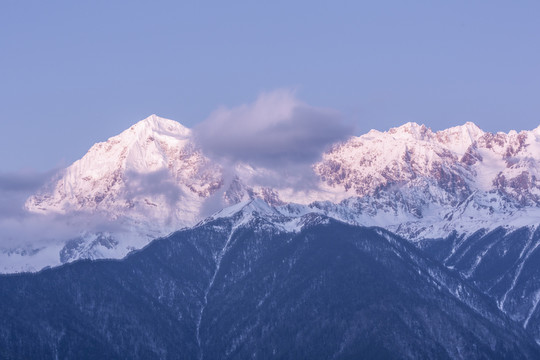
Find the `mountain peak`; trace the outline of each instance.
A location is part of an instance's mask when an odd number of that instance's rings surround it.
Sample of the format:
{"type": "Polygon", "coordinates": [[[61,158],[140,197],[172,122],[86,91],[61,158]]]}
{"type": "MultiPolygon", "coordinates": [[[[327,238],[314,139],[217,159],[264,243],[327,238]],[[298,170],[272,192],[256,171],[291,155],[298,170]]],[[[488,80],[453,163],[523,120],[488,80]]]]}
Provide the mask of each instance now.
{"type": "Polygon", "coordinates": [[[470,137],[475,139],[483,135],[485,132],[476,125],[475,123],[471,122],[466,122],[465,124],[452,127],[449,128],[444,130],[439,131],[438,133],[461,133],[469,135],[470,137]]]}
{"type": "Polygon", "coordinates": [[[262,199],[257,197],[255,198],[243,201],[223,209],[219,211],[210,217],[211,220],[235,216],[235,215],[241,213],[250,216],[255,213],[259,215],[270,216],[281,215],[277,210],[262,199]]]}
{"type": "Polygon", "coordinates": [[[438,131],[436,134],[437,139],[452,151],[460,156],[463,156],[469,147],[486,133],[477,126],[477,125],[471,122],[466,122],[465,124],[438,131]]]}
{"type": "Polygon", "coordinates": [[[428,136],[432,133],[431,129],[425,126],[424,124],[420,125],[415,122],[409,122],[398,127],[392,128],[387,132],[391,134],[399,137],[403,136],[407,137],[412,136],[414,139],[421,140],[428,136]]]}
{"type": "Polygon", "coordinates": [[[176,121],[161,117],[160,117],[155,114],[153,114],[138,122],[122,133],[121,135],[126,133],[133,132],[141,133],[145,134],[152,133],[156,133],[186,137],[187,137],[191,134],[191,130],[183,125],[176,121]]]}
{"type": "Polygon", "coordinates": [[[532,134],[533,132],[536,136],[540,137],[540,124],[539,126],[532,130],[532,134]]]}

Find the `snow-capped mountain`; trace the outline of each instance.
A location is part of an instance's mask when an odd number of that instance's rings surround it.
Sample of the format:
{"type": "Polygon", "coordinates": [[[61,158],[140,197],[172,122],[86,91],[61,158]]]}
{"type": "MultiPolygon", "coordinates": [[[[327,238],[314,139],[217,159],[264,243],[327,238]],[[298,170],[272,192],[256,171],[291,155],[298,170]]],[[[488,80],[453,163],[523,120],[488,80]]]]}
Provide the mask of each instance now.
{"type": "Polygon", "coordinates": [[[193,143],[191,130],[174,121],[152,115],[119,134],[93,146],[86,155],[59,174],[43,190],[27,199],[25,206],[30,213],[55,217],[56,222],[70,223],[65,225],[79,230],[77,235],[45,243],[37,241],[20,249],[5,249],[0,252],[0,272],[38,270],[45,266],[53,266],[82,258],[122,258],[130,251],[141,248],[154,239],[186,226],[194,225],[201,217],[200,212],[205,199],[222,186],[221,167],[209,161],[193,143]]]}
{"type": "Polygon", "coordinates": [[[516,201],[521,205],[540,205],[540,126],[532,131],[501,133],[493,134],[484,132],[471,122],[464,125],[437,132],[433,132],[423,125],[409,123],[382,133],[375,130],[336,146],[323,156],[323,161],[315,166],[316,171],[329,186],[340,186],[358,196],[375,196],[396,186],[407,188],[420,187],[430,196],[430,202],[455,205],[471,196],[476,191],[499,192],[509,200],[516,201]]]}
{"type": "Polygon", "coordinates": [[[132,250],[140,248],[153,239],[182,227],[194,225],[215,210],[216,205],[225,206],[260,197],[283,214],[294,217],[311,212],[320,213],[352,224],[384,227],[414,242],[429,238],[444,238],[455,232],[463,236],[472,234],[479,229],[491,230],[501,226],[511,229],[537,224],[540,218],[540,127],[530,131],[491,134],[471,123],[436,132],[422,125],[411,123],[383,132],[373,130],[366,134],[335,145],[312,167],[320,182],[309,189],[301,189],[261,186],[256,180],[261,170],[246,164],[236,164],[228,180],[221,165],[208,158],[198,146],[191,130],[174,121],[152,115],[104,142],[94,145],[84,157],[70,166],[46,187],[28,199],[26,205],[28,211],[37,214],[78,214],[77,219],[85,219],[87,215],[102,217],[108,224],[102,229],[79,222],[80,236],[59,241],[53,249],[4,249],[0,257],[7,257],[2,272],[34,270],[82,258],[120,258],[132,250]]]}
{"type": "Polygon", "coordinates": [[[193,144],[191,130],[174,121],[152,115],[104,142],[95,144],[84,157],[67,168],[60,178],[40,193],[30,197],[26,203],[27,209],[32,212],[45,213],[67,213],[75,211],[94,212],[103,214],[113,220],[128,219],[136,223],[152,224],[160,232],[171,231],[183,226],[190,225],[198,220],[201,199],[208,197],[222,185],[222,180],[219,167],[211,163],[193,144]]]}
{"type": "Polygon", "coordinates": [[[430,237],[446,237],[453,231],[470,234],[481,228],[493,229],[499,226],[519,227],[536,223],[540,217],[540,127],[530,131],[491,134],[483,131],[471,123],[437,132],[412,122],[385,132],[371,131],[367,134],[337,145],[323,156],[323,160],[314,167],[324,183],[332,189],[344,191],[346,200],[339,204],[351,210],[358,221],[386,227],[412,240],[430,237]]]}

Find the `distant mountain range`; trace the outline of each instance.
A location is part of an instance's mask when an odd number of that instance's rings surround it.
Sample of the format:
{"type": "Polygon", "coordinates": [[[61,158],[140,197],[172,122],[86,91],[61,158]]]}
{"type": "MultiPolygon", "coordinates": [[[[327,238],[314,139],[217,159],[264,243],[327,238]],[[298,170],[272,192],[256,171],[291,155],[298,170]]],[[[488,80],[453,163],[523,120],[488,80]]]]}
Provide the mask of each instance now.
{"type": "Polygon", "coordinates": [[[192,131],[176,122],[153,115],[103,143],[99,143],[26,202],[26,209],[33,214],[75,216],[81,234],[43,246],[0,249],[0,272],[37,271],[45,267],[65,265],[33,274],[0,276],[0,286],[10,295],[0,302],[6,320],[0,327],[0,345],[16,358],[39,353],[94,357],[135,358],[140,354],[164,358],[243,358],[247,357],[344,358],[366,353],[372,358],[539,358],[540,328],[540,130],[490,134],[471,123],[437,132],[412,122],[385,132],[374,131],[332,146],[311,168],[318,181],[306,189],[261,184],[264,173],[248,164],[236,164],[232,170],[206,156],[198,146],[192,131]],[[66,309],[69,318],[87,321],[91,338],[74,322],[55,314],[55,305],[66,309]],[[103,228],[84,224],[85,217],[105,219],[103,228]],[[128,255],[123,261],[71,262],[83,259],[120,259],[128,255]],[[21,304],[21,309],[22,318],[16,316],[12,307],[21,304]],[[33,331],[30,319],[41,319],[33,331]],[[76,352],[84,348],[95,352],[76,352]]]}
{"type": "Polygon", "coordinates": [[[29,212],[37,214],[77,214],[80,235],[74,238],[66,238],[44,247],[7,248],[0,250],[0,272],[33,271],[82,258],[121,258],[131,251],[143,247],[153,239],[184,227],[192,226],[221,208],[254,198],[261,198],[286,213],[291,211],[322,213],[351,224],[382,227],[413,241],[429,238],[444,238],[455,232],[460,236],[471,235],[481,229],[490,231],[500,226],[510,229],[536,225],[540,216],[540,127],[530,131],[491,134],[483,131],[471,123],[437,132],[411,122],[383,133],[373,130],[366,134],[335,145],[312,168],[318,182],[306,189],[271,187],[259,183],[264,171],[245,164],[236,164],[236,169],[224,169],[222,165],[206,157],[197,145],[192,131],[176,122],[153,115],[134,125],[122,133],[92,147],[85,156],[60,173],[46,186],[27,200],[26,207],[29,212]],[[86,227],[83,218],[88,217],[102,217],[115,226],[86,227]]]}

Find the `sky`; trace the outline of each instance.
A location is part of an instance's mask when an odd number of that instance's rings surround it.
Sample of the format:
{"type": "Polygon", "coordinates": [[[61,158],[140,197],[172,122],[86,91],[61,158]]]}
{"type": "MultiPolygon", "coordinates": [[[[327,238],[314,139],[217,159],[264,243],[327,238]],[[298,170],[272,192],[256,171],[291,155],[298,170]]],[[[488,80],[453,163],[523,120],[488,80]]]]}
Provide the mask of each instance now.
{"type": "Polygon", "coordinates": [[[534,1],[275,1],[267,2],[245,1],[214,2],[176,1],[47,1],[5,0],[0,2],[0,173],[10,181],[9,173],[45,172],[68,165],[85,154],[95,142],[106,140],[153,113],[176,120],[189,127],[214,119],[218,110],[256,103],[261,94],[282,89],[292,92],[306,106],[338,113],[359,135],[372,129],[385,130],[412,120],[438,130],[472,121],[487,131],[527,130],[540,126],[540,40],[540,2],[534,1]]]}

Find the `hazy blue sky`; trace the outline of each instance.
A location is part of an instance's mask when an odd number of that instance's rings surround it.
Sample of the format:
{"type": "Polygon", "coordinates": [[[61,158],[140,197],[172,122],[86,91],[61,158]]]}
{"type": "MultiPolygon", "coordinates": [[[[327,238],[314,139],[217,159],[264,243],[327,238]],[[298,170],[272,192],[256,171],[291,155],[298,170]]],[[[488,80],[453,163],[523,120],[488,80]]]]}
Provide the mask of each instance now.
{"type": "Polygon", "coordinates": [[[540,125],[540,3],[536,1],[285,1],[61,1],[2,0],[0,4],[0,172],[28,169],[43,170],[70,163],[83,155],[93,143],[107,139],[152,113],[177,120],[190,127],[205,119],[222,104],[230,107],[255,101],[260,92],[283,88],[296,89],[298,98],[312,106],[333,108],[354,124],[358,135],[372,128],[383,130],[410,121],[424,123],[436,130],[471,121],[488,131],[532,129],[540,125]]]}

